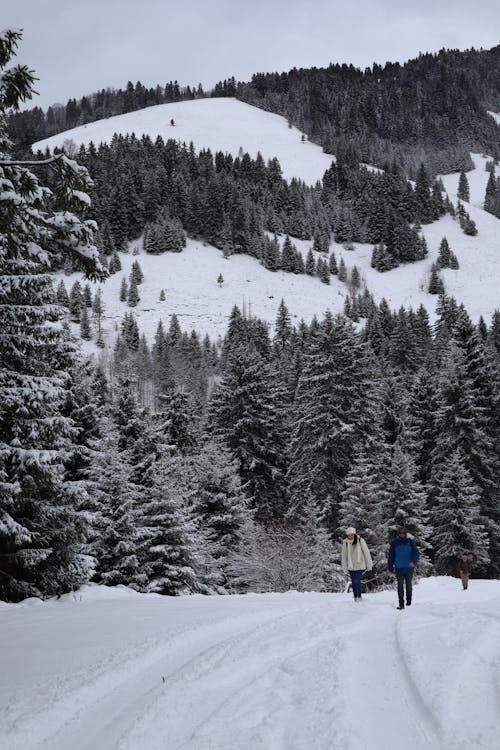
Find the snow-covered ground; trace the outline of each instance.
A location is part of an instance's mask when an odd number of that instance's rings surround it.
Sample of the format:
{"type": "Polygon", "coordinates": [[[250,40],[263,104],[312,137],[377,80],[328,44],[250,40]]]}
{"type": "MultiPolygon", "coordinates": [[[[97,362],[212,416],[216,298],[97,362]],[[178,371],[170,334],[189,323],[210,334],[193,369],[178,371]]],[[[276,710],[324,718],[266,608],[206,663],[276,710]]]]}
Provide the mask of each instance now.
{"type": "MultiPolygon", "coordinates": [[[[215,340],[225,333],[232,308],[235,304],[272,325],[275,321],[281,299],[285,299],[295,324],[302,318],[309,322],[315,313],[320,317],[329,309],[342,310],[347,287],[332,276],[331,286],[324,285],[317,277],[279,272],[274,273],[267,270],[255,259],[245,255],[238,255],[226,260],[218,249],[198,241],[188,240],[187,247],[182,253],[166,253],[160,256],[150,255],[141,251],[139,255],[120,253],[122,271],[110,277],[103,285],[90,284],[93,290],[101,286],[105,308],[103,326],[106,343],[111,344],[124,314],[130,311],[136,316],[141,330],[151,343],[160,318],[167,324],[171,313],[177,314],[182,328],[189,331],[194,329],[203,335],[207,333],[215,340]],[[140,301],[134,309],[119,300],[121,280],[129,277],[131,266],[137,259],[144,273],[144,281],[139,287],[140,301]],[[221,286],[216,282],[221,272],[224,280],[221,286]],[[165,302],[159,299],[162,288],[165,292],[165,302]]],[[[57,274],[57,283],[62,277],[68,290],[77,279],[83,282],[82,273],[69,275],[57,274]]],[[[142,243],[132,243],[132,248],[141,247],[142,243]]],[[[298,243],[307,248],[311,243],[298,243]]]]}
{"type": "Polygon", "coordinates": [[[253,157],[260,151],[265,160],[276,157],[280,162],[283,175],[286,179],[299,178],[312,185],[321,178],[330,165],[333,157],[324,153],[319,146],[301,140],[302,134],[296,127],[289,128],[286,120],[282,117],[262,110],[232,98],[214,98],[159,105],[98,121],[69,130],[33,144],[32,150],[54,149],[70,139],[77,145],[93,143],[110,142],[114,133],[127,134],[135,133],[137,137],[148,135],[154,140],[158,134],[165,140],[172,138],[188,144],[192,141],[196,149],[210,148],[212,152],[223,151],[237,156],[241,148],[253,157]],[[173,118],[175,126],[169,124],[173,118]]]}
{"type": "Polygon", "coordinates": [[[395,591],[366,595],[361,603],[354,603],[349,594],[281,594],[174,598],[138,594],[122,588],[85,587],[82,592],[43,604],[33,599],[19,605],[0,604],[0,705],[0,750],[224,750],[400,750],[498,750],[500,734],[500,581],[472,580],[467,592],[455,578],[433,578],[416,585],[412,607],[397,612],[395,591]]]}

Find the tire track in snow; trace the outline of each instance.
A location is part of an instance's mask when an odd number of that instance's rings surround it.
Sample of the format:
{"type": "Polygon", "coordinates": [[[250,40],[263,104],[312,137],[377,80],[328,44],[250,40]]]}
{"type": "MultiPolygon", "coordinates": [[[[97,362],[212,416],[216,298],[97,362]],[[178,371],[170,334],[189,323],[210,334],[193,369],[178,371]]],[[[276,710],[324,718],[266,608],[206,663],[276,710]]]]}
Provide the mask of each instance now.
{"type": "MultiPolygon", "coordinates": [[[[149,638],[145,643],[146,652],[141,653],[138,644],[122,652],[120,664],[114,657],[112,672],[102,671],[100,664],[93,666],[94,675],[89,675],[83,686],[68,693],[44,712],[40,711],[18,726],[17,731],[9,735],[8,750],[31,750],[37,748],[49,748],[53,750],[81,750],[101,748],[100,744],[89,739],[88,726],[92,727],[92,734],[97,734],[99,729],[110,723],[110,717],[118,713],[127,714],[127,706],[144,699],[148,702],[151,695],[162,687],[162,676],[179,670],[188,662],[195,658],[196,649],[209,650],[219,647],[230,637],[259,627],[264,622],[284,616],[290,616],[290,612],[283,614],[283,608],[264,611],[252,616],[244,615],[230,618],[214,624],[172,634],[165,640],[153,642],[149,638]]],[[[128,714],[124,720],[130,724],[132,718],[128,714]]],[[[108,746],[102,744],[102,750],[108,746]]]]}
{"type": "Polygon", "coordinates": [[[438,643],[438,660],[430,674],[425,674],[420,663],[408,658],[408,647],[402,643],[402,620],[397,621],[400,647],[408,672],[416,688],[420,681],[429,691],[430,698],[424,701],[428,707],[432,705],[431,714],[438,715],[439,733],[442,750],[497,750],[500,733],[500,659],[491,661],[491,655],[498,652],[500,619],[496,615],[471,607],[461,605],[445,612],[426,608],[424,618],[420,610],[420,619],[407,621],[410,628],[408,634],[425,631],[424,642],[420,644],[424,654],[428,651],[425,641],[438,643]],[[474,709],[478,698],[478,688],[482,703],[474,709]],[[412,673],[416,666],[417,678],[412,673]]]}
{"type": "Polygon", "coordinates": [[[396,613],[393,606],[385,604],[371,603],[367,609],[370,618],[363,621],[360,630],[352,629],[338,647],[342,655],[338,682],[343,693],[341,718],[344,736],[360,750],[389,750],[397,745],[398,737],[410,738],[411,750],[443,750],[440,738],[440,726],[431,712],[411,674],[400,641],[398,630],[400,613],[396,613]],[[355,740],[349,738],[355,726],[355,740]]]}
{"type": "Polygon", "coordinates": [[[499,618],[484,612],[474,612],[479,621],[485,618],[490,621],[486,628],[477,627],[473,629],[478,635],[477,640],[473,640],[464,651],[464,658],[458,662],[450,677],[451,688],[450,697],[446,702],[443,713],[443,724],[447,729],[446,733],[450,748],[454,750],[463,750],[478,749],[491,750],[499,745],[500,729],[500,688],[499,684],[500,668],[500,660],[491,661],[491,656],[500,639],[499,618]],[[482,683],[481,696],[481,721],[479,722],[473,709],[475,696],[470,693],[471,676],[477,689],[478,680],[482,683]],[[458,741],[453,726],[453,718],[461,716],[461,737],[458,741]]]}
{"type": "MultiPolygon", "coordinates": [[[[150,711],[139,721],[130,736],[124,737],[120,749],[145,748],[152,750],[166,747],[157,738],[161,733],[161,723],[168,725],[170,717],[174,733],[169,735],[167,746],[174,748],[224,748],[228,750],[244,750],[270,747],[291,750],[291,745],[283,739],[291,704],[290,689],[292,671],[286,666],[300,655],[326,644],[330,637],[317,617],[311,616],[315,609],[324,612],[324,607],[317,605],[309,609],[291,613],[286,617],[268,623],[231,643],[229,657],[220,667],[219,671],[206,669],[207,665],[202,663],[190,674],[185,671],[175,683],[171,681],[150,711]],[[308,627],[301,639],[290,638],[291,633],[300,632],[300,626],[312,620],[313,628],[308,627]],[[178,711],[187,717],[187,723],[173,721],[178,711]],[[228,733],[228,726],[237,728],[238,735],[228,733]],[[298,619],[297,624],[289,621],[290,615],[298,619]]],[[[331,742],[326,746],[331,750],[331,742]]]]}
{"type": "MultiPolygon", "coordinates": [[[[292,750],[300,748],[334,750],[337,746],[333,733],[333,716],[337,701],[331,702],[326,679],[319,679],[321,669],[330,670],[332,662],[337,655],[337,643],[332,644],[332,635],[317,621],[313,631],[308,631],[309,645],[297,648],[297,643],[290,643],[281,651],[274,647],[275,655],[271,663],[255,672],[251,678],[245,673],[240,685],[215,706],[211,712],[195,726],[189,737],[179,746],[179,750],[210,748],[223,748],[227,750],[268,747],[292,750]],[[239,707],[248,705],[254,693],[259,694],[259,702],[267,703],[267,707],[251,730],[251,738],[247,735],[236,741],[233,737],[228,742],[222,736],[229,717],[237,715],[239,707]],[[311,673],[311,664],[314,660],[315,681],[322,687],[319,691],[304,690],[304,676],[311,673]],[[220,732],[220,745],[213,739],[219,728],[220,732]]],[[[239,654],[239,660],[253,658],[250,654],[239,654]]],[[[331,670],[328,674],[331,683],[333,676],[331,670]]],[[[283,642],[282,632],[278,639],[283,642]]],[[[255,645],[251,652],[255,655],[255,645]]]]}
{"type": "Polygon", "coordinates": [[[417,722],[417,727],[421,733],[424,739],[435,744],[436,739],[440,742],[442,735],[442,727],[422,693],[416,681],[413,676],[401,638],[401,630],[402,624],[401,620],[396,620],[394,624],[394,637],[396,649],[400,664],[407,688],[412,698],[412,703],[420,715],[420,722],[417,722]]]}
{"type": "MultiPolygon", "coordinates": [[[[257,615],[233,618],[209,628],[197,629],[172,638],[151,648],[147,654],[130,662],[124,661],[122,674],[114,675],[114,680],[108,685],[99,677],[95,684],[86,685],[81,710],[67,718],[65,723],[56,733],[52,733],[31,745],[22,745],[23,749],[45,747],[55,750],[110,750],[117,747],[120,740],[134,724],[137,718],[145,713],[153,702],[161,696],[167,685],[180,684],[185,673],[193,672],[196,678],[202,664],[209,671],[222,662],[234,643],[255,633],[276,621],[289,618],[297,613],[295,609],[290,612],[262,612],[257,615]],[[256,621],[250,628],[248,624],[252,619],[256,621]]],[[[69,704],[75,705],[74,695],[69,704]]],[[[56,713],[60,710],[56,704],[56,713]]]]}

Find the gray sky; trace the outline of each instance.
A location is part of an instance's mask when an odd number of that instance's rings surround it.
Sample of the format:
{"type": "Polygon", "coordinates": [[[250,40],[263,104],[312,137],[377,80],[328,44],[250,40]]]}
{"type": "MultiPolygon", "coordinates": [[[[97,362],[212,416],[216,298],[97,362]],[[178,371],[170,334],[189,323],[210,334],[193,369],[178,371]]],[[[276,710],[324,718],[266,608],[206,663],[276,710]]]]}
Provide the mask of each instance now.
{"type": "Polygon", "coordinates": [[[206,88],[231,75],[246,81],[254,72],[326,65],[330,62],[347,62],[362,67],[389,60],[405,61],[423,51],[435,51],[443,47],[491,47],[500,43],[500,0],[331,0],[0,0],[2,27],[25,29],[17,60],[32,67],[40,78],[36,87],[40,95],[32,103],[43,107],[107,87],[123,87],[129,80],[150,86],[177,79],[181,85],[202,83],[206,88]]]}

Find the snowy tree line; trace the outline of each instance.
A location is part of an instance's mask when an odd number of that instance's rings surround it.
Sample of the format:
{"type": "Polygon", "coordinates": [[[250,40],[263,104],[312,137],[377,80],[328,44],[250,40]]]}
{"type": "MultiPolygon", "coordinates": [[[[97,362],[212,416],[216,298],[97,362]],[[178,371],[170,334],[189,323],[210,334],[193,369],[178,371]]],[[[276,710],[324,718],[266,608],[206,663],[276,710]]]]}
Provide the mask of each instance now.
{"type": "Polygon", "coordinates": [[[313,141],[322,145],[327,153],[335,154],[342,162],[352,160],[372,164],[384,169],[393,164],[414,180],[423,161],[431,174],[446,173],[471,168],[470,150],[484,151],[498,158],[498,127],[487,111],[500,111],[498,47],[487,50],[441,50],[435,54],[423,54],[403,64],[390,62],[360,70],[351,65],[331,64],[327,68],[297,69],[280,73],[255,73],[249,82],[240,82],[231,77],[216,84],[212,91],[205,92],[200,85],[182,87],[175,81],[149,88],[138,82],[117,90],[106,88],[77,100],[73,98],[64,105],[53,105],[45,112],[39,107],[10,114],[8,124],[11,139],[25,149],[38,140],[79,125],[153,105],[210,96],[235,97],[286,117],[313,141]]]}
{"type": "Polygon", "coordinates": [[[269,235],[284,234],[311,241],[313,250],[327,251],[331,238],[339,243],[368,242],[376,245],[372,266],[382,271],[424,258],[427,252],[420,225],[432,223],[447,212],[458,217],[465,232],[474,226],[461,203],[455,208],[444,192],[442,182],[431,179],[424,165],[420,166],[414,187],[395,165],[382,172],[375,172],[355,162],[336,160],[325,173],[322,181],[311,187],[296,179],[284,181],[277,158],[265,162],[260,154],[253,160],[246,152],[237,157],[204,149],[197,154],[193,147],[157,138],[115,135],[111,143],[79,148],[78,159],[94,177],[91,214],[100,227],[97,241],[103,255],[109,256],[146,232],[146,250],[155,253],[183,249],[183,229],[189,236],[202,238],[221,249],[226,257],[234,253],[246,253],[257,258],[272,271],[281,268],[298,274],[306,271],[298,253],[288,247],[284,257],[280,257],[269,235]]]}
{"type": "Polygon", "coordinates": [[[180,86],[178,81],[170,81],[163,86],[146,87],[138,80],[134,85],[130,80],[124,89],[103,88],[99,91],[79,99],[72,98],[64,105],[58,103],[48,107],[46,113],[39,106],[21,112],[15,111],[8,113],[8,133],[20,152],[29,149],[32,143],[63,131],[105,118],[119,115],[160,104],[191,100],[207,96],[200,83],[196,86],[180,86]]]}
{"type": "Polygon", "coordinates": [[[47,595],[67,590],[86,580],[169,594],[193,592],[218,593],[309,588],[327,590],[339,588],[338,543],[346,526],[354,524],[373,550],[375,565],[367,584],[384,586],[388,543],[402,522],[417,539],[423,553],[422,572],[453,573],[458,553],[465,550],[472,556],[477,574],[498,577],[500,564],[498,480],[500,313],[495,313],[490,326],[472,324],[464,308],[443,295],[435,328],[431,328],[425,310],[391,312],[385,302],[372,308],[360,331],[344,316],[331,316],[293,327],[286,306],[281,303],[274,329],[234,308],[222,347],[181,330],[174,315],[167,327],[160,323],[150,348],[132,313],[125,315],[112,358],[95,366],[73,359],[61,408],[73,431],[72,445],[67,445],[63,476],[80,535],[65,536],[66,551],[81,563],[52,578],[50,568],[44,577],[23,583],[22,591],[47,595]]]}
{"type": "Polygon", "coordinates": [[[377,64],[362,70],[346,64],[330,64],[327,68],[295,69],[281,73],[255,73],[249,82],[224,81],[216,85],[215,94],[221,96],[235,96],[254,105],[285,116],[314,142],[321,144],[326,152],[336,154],[343,162],[346,155],[358,161],[374,165],[385,170],[388,165],[395,164],[414,180],[423,161],[431,174],[447,173],[471,168],[470,151],[483,151],[498,159],[499,153],[498,126],[487,111],[499,112],[500,100],[499,79],[500,59],[498,46],[488,50],[470,50],[443,49],[436,53],[426,53],[404,63],[387,62],[384,66],[377,64]]]}
{"type": "Polygon", "coordinates": [[[327,588],[335,585],[335,540],[351,522],[369,539],[378,562],[373,575],[375,585],[384,581],[386,546],[398,524],[405,522],[438,572],[452,572],[457,554],[465,547],[474,558],[476,569],[486,575],[498,575],[498,439],[499,435],[498,382],[500,316],[496,313],[489,330],[483,323],[474,327],[463,308],[444,296],[439,302],[439,318],[433,332],[423,309],[390,313],[384,303],[372,309],[360,334],[345,317],[330,317],[293,329],[286,307],[281,304],[273,336],[262,321],[246,318],[235,307],[220,356],[207,338],[202,345],[195,333],[183,335],[174,316],[166,332],[160,324],[151,353],[130,315],[115,346],[114,379],[136,382],[136,397],[147,391],[157,399],[138,434],[145,435],[162,402],[170,404],[164,425],[177,425],[165,442],[188,462],[208,445],[215,447],[229,475],[235,477],[253,521],[244,528],[251,535],[234,548],[227,572],[218,585],[245,591],[244,572],[264,562],[248,558],[255,533],[266,536],[254,549],[286,545],[283,537],[292,534],[300,548],[309,546],[312,554],[299,560],[280,557],[288,566],[303,567],[302,575],[312,584],[309,564],[322,572],[314,585],[327,588]],[[245,568],[234,570],[238,558],[245,568]],[[209,393],[208,382],[218,385],[209,393]]]}

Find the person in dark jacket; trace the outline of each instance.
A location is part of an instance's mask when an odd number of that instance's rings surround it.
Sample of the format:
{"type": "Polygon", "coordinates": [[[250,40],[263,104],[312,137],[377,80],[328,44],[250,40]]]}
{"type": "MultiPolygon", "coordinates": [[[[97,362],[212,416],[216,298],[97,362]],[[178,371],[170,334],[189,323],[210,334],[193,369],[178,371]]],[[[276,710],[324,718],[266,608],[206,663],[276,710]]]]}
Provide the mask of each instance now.
{"type": "Polygon", "coordinates": [[[460,577],[462,581],[463,589],[467,591],[469,579],[471,572],[471,562],[467,554],[463,553],[459,559],[458,564],[458,569],[460,577]]]}
{"type": "Polygon", "coordinates": [[[405,603],[405,587],[406,589],[406,606],[411,605],[412,599],[412,577],[417,563],[419,559],[419,551],[414,539],[408,536],[406,527],[402,526],[398,528],[398,535],[392,542],[390,546],[388,558],[388,571],[396,574],[399,605],[396,609],[400,610],[404,609],[405,603]]]}

